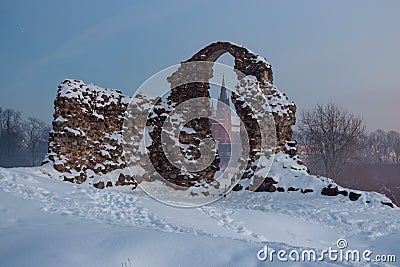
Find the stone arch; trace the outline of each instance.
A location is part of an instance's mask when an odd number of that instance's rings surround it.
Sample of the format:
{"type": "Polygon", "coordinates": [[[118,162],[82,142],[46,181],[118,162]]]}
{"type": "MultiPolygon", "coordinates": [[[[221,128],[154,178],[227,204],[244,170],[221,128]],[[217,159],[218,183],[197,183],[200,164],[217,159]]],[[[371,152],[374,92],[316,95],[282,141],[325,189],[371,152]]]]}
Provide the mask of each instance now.
{"type": "MultiPolygon", "coordinates": [[[[122,135],[124,124],[124,117],[129,106],[129,99],[117,91],[106,89],[77,80],[65,80],[59,86],[56,99],[54,103],[55,107],[53,125],[53,130],[50,134],[48,154],[45,162],[52,162],[55,169],[61,172],[70,173],[63,176],[66,181],[81,183],[88,178],[93,178],[93,172],[100,175],[108,173],[114,170],[124,168],[130,163],[123,150],[123,144],[118,141],[122,135]],[[100,144],[111,144],[105,148],[100,144]]],[[[263,59],[245,48],[226,42],[217,42],[202,49],[181,65],[178,70],[168,78],[172,89],[168,99],[159,98],[158,104],[153,105],[155,99],[144,95],[138,95],[132,108],[134,112],[142,112],[148,104],[154,107],[154,112],[147,122],[149,126],[154,126],[154,130],[149,133],[153,143],[148,147],[151,159],[157,172],[161,172],[162,176],[176,185],[190,186],[200,179],[204,179],[212,182],[219,165],[218,156],[208,169],[189,177],[181,174],[181,170],[171,165],[163,154],[160,137],[160,131],[166,115],[178,104],[192,98],[201,97],[210,97],[208,80],[212,79],[214,62],[224,53],[228,53],[234,57],[235,63],[234,69],[242,72],[246,75],[253,75],[259,80],[261,89],[268,99],[272,99],[271,106],[276,128],[277,146],[275,152],[282,151],[291,156],[295,156],[295,142],[291,141],[292,133],[291,126],[295,124],[296,105],[288,100],[285,94],[279,91],[272,85],[272,70],[270,65],[263,59]],[[179,79],[185,79],[185,63],[200,61],[207,66],[199,75],[205,75],[195,83],[179,83],[179,79]]],[[[250,145],[253,149],[257,149],[259,142],[259,132],[253,130],[257,123],[248,115],[249,111],[242,108],[239,99],[231,99],[240,118],[245,122],[245,126],[249,131],[250,145]]],[[[184,136],[188,142],[197,141],[211,135],[209,118],[202,118],[195,126],[196,130],[194,134],[184,136]]],[[[102,189],[107,181],[107,186],[117,185],[134,185],[133,177],[123,176],[119,177],[118,181],[105,180],[94,185],[102,189]]],[[[254,153],[249,162],[257,158],[254,153]]],[[[140,166],[140,156],[135,162],[140,166]]],[[[135,127],[135,131],[141,130],[135,127]]],[[[196,151],[192,152],[196,157],[196,151]]],[[[93,180],[88,179],[90,184],[93,180]]]]}
{"type": "MultiPolygon", "coordinates": [[[[235,62],[234,67],[239,80],[243,78],[243,75],[250,75],[255,76],[260,83],[260,87],[264,87],[266,81],[272,84],[273,80],[272,66],[264,59],[245,48],[228,42],[217,42],[209,45],[202,49],[186,61],[182,63],[178,70],[168,77],[168,81],[171,85],[171,95],[167,98],[174,103],[180,104],[192,98],[205,97],[210,98],[210,88],[209,81],[213,76],[213,63],[224,54],[228,53],[233,56],[235,62]],[[206,70],[203,69],[199,72],[193,71],[193,64],[184,64],[187,63],[194,63],[196,62],[210,62],[210,64],[206,64],[206,70]],[[192,79],[191,75],[197,76],[202,75],[200,80],[208,82],[190,82],[197,79],[192,79]]],[[[261,141],[261,131],[256,119],[248,115],[252,111],[247,107],[244,109],[236,94],[232,94],[232,102],[240,119],[242,120],[247,131],[250,148],[250,156],[244,177],[250,177],[252,173],[251,166],[251,162],[257,159],[257,153],[261,148],[260,139],[261,141]]],[[[200,126],[200,130],[194,135],[196,139],[212,138],[210,126],[210,122],[208,118],[200,118],[192,122],[200,126]]],[[[219,157],[217,152],[215,160],[208,170],[202,173],[202,177],[212,180],[216,170],[219,170],[219,157]]]]}
{"type": "MultiPolygon", "coordinates": [[[[246,75],[252,75],[256,77],[261,83],[263,79],[269,81],[267,82],[273,83],[273,74],[271,65],[267,63],[265,59],[257,55],[245,48],[229,42],[217,42],[209,45],[202,49],[185,62],[203,61],[214,62],[221,56],[226,53],[231,54],[235,60],[235,64],[234,68],[242,73],[246,75]]],[[[240,79],[244,77],[238,77],[240,79]]]]}

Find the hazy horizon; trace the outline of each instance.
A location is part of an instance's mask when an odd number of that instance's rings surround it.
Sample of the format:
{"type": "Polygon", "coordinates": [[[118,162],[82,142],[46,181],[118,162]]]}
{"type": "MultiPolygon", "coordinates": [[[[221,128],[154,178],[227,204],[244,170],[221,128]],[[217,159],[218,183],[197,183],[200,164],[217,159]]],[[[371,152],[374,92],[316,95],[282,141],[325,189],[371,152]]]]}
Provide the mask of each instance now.
{"type": "MultiPolygon", "coordinates": [[[[295,2],[283,1],[254,1],[245,5],[239,1],[216,3],[211,1],[191,2],[179,1],[135,3],[123,0],[117,5],[99,1],[94,4],[73,1],[56,3],[52,1],[18,2],[1,1],[0,6],[0,32],[3,37],[0,47],[1,68],[0,73],[0,106],[21,111],[24,117],[35,116],[50,123],[53,112],[53,103],[59,83],[66,78],[83,80],[87,83],[95,83],[103,87],[120,89],[129,96],[147,79],[158,71],[187,59],[206,45],[219,40],[231,41],[242,45],[266,58],[273,66],[275,85],[297,104],[299,110],[322,103],[334,102],[351,112],[363,117],[369,130],[383,129],[400,131],[399,106],[400,94],[397,70],[400,57],[398,50],[400,46],[400,19],[398,15],[400,1],[338,1],[332,2],[310,1],[295,2]]],[[[232,64],[230,56],[225,55],[218,62],[232,64]]]]}

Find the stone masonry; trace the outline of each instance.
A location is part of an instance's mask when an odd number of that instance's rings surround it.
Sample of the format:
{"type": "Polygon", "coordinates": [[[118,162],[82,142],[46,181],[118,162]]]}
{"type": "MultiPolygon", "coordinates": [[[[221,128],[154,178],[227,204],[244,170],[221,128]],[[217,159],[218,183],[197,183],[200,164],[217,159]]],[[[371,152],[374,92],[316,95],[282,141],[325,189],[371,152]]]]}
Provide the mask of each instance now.
{"type": "MultiPolygon", "coordinates": [[[[55,108],[53,124],[53,129],[49,137],[49,151],[46,162],[52,162],[55,169],[65,174],[65,180],[77,183],[87,182],[97,174],[106,174],[126,167],[125,157],[122,146],[122,129],[125,112],[132,99],[123,95],[120,91],[104,89],[93,84],[87,84],[77,80],[65,80],[60,84],[54,104],[55,108]]],[[[207,82],[212,76],[212,65],[223,53],[230,53],[235,59],[235,69],[246,75],[251,75],[256,77],[259,87],[268,100],[275,123],[277,141],[275,151],[283,151],[293,156],[295,152],[291,127],[295,122],[295,116],[296,106],[287,100],[286,95],[277,90],[273,85],[272,69],[265,59],[242,47],[226,42],[216,42],[202,49],[186,62],[206,61],[210,62],[210,68],[201,72],[207,82]]],[[[147,125],[155,126],[150,134],[153,141],[147,148],[155,168],[164,178],[178,185],[190,186],[201,179],[212,181],[215,173],[219,168],[219,158],[216,150],[215,159],[208,168],[198,173],[192,173],[189,178],[184,176],[181,171],[170,164],[161,150],[160,127],[165,119],[159,116],[169,112],[171,108],[193,98],[201,97],[210,98],[208,82],[182,84],[182,80],[186,73],[184,61],[180,68],[168,78],[171,88],[171,93],[168,99],[161,99],[159,103],[165,103],[154,108],[151,118],[147,125]]],[[[232,94],[232,102],[249,135],[249,141],[251,150],[248,168],[251,168],[251,162],[257,159],[256,152],[260,145],[260,129],[250,111],[243,107],[241,100],[237,95],[232,94]]],[[[185,153],[195,159],[199,157],[199,140],[206,138],[212,138],[209,119],[205,118],[199,118],[189,122],[187,126],[194,129],[194,133],[188,134],[182,133],[179,142],[195,145],[185,153]]],[[[134,185],[135,177],[125,174],[117,179],[108,181],[92,182],[95,186],[100,187],[116,185],[134,185]]],[[[250,169],[247,176],[251,175],[250,169]]]]}

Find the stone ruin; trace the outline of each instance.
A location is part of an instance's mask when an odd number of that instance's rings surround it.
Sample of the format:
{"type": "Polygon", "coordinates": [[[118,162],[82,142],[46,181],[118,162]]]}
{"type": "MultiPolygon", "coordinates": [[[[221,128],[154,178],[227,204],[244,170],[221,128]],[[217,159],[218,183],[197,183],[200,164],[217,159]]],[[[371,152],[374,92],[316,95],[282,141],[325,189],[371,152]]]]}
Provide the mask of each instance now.
{"type": "MultiPolygon", "coordinates": [[[[107,186],[130,185],[136,188],[136,182],[141,177],[135,177],[126,172],[120,172],[116,175],[106,175],[118,170],[123,170],[127,165],[127,160],[123,148],[124,141],[122,135],[124,120],[129,103],[140,112],[141,108],[152,101],[144,96],[139,96],[135,99],[123,95],[119,90],[104,89],[93,84],[86,84],[78,80],[65,80],[59,85],[56,99],[54,103],[55,108],[53,124],[53,130],[50,134],[48,155],[45,162],[51,162],[56,170],[63,173],[64,180],[76,183],[88,182],[99,188],[107,186]],[[94,176],[104,176],[103,180],[93,180],[94,176]]],[[[196,173],[191,173],[190,177],[184,174],[167,160],[162,150],[161,137],[161,125],[165,120],[165,116],[177,105],[193,98],[203,97],[210,98],[210,86],[208,82],[185,83],[181,81],[185,75],[185,63],[196,62],[210,62],[210,70],[203,72],[205,82],[212,78],[212,65],[222,54],[227,53],[231,54],[235,60],[234,68],[238,75],[255,77],[257,83],[262,92],[268,99],[275,125],[276,145],[273,149],[275,153],[282,151],[291,156],[295,156],[295,143],[292,139],[292,127],[295,123],[296,105],[288,101],[287,97],[273,86],[273,75],[271,65],[263,58],[243,47],[227,42],[218,42],[209,45],[201,50],[188,60],[182,63],[180,68],[168,78],[171,88],[171,93],[167,99],[159,98],[146,125],[154,127],[150,133],[152,143],[146,146],[155,170],[167,180],[177,185],[190,186],[201,180],[212,181],[215,173],[219,170],[219,158],[216,150],[214,160],[208,168],[196,173]]],[[[252,114],[252,110],[248,106],[244,106],[240,97],[233,93],[232,102],[248,133],[250,148],[250,156],[243,179],[251,177],[254,173],[254,167],[251,163],[258,159],[257,152],[260,148],[261,136],[260,128],[252,114]]],[[[185,153],[193,158],[199,158],[199,140],[212,137],[210,129],[210,122],[208,118],[198,118],[189,122],[188,126],[195,130],[190,134],[182,133],[179,141],[188,144],[195,144],[185,153]]]]}
{"type": "Polygon", "coordinates": [[[55,110],[52,123],[53,129],[50,133],[48,153],[46,161],[53,162],[54,169],[60,172],[64,173],[64,180],[76,183],[82,183],[89,178],[93,178],[97,174],[105,174],[118,169],[123,169],[125,165],[121,143],[121,132],[124,113],[131,98],[123,96],[120,91],[104,89],[92,84],[87,85],[78,80],[64,80],[58,87],[57,97],[54,102],[55,110]]]}
{"type": "MultiPolygon", "coordinates": [[[[42,164],[49,164],[59,172],[63,180],[75,183],[87,183],[99,188],[118,186],[126,186],[134,189],[144,176],[141,158],[132,157],[131,151],[137,151],[148,154],[153,169],[167,181],[177,186],[190,187],[201,181],[212,184],[215,174],[219,169],[219,156],[217,150],[213,150],[215,158],[207,168],[199,172],[184,174],[167,160],[160,135],[164,120],[179,104],[191,99],[202,97],[209,100],[209,79],[213,77],[213,64],[223,53],[230,53],[235,59],[235,70],[240,81],[236,89],[241,95],[232,92],[231,100],[248,134],[248,142],[250,147],[249,156],[244,162],[245,170],[241,181],[233,187],[233,191],[248,189],[253,191],[282,192],[298,191],[304,194],[314,192],[311,188],[302,188],[317,180],[321,195],[330,196],[347,195],[352,202],[361,198],[361,193],[351,192],[337,186],[331,179],[309,175],[299,180],[292,177],[284,177],[290,181],[285,190],[280,181],[278,186],[274,176],[280,176],[283,169],[289,169],[289,176],[298,177],[298,171],[303,172],[309,171],[301,162],[296,154],[296,142],[292,140],[292,127],[295,123],[296,105],[288,100],[285,94],[277,90],[273,83],[272,69],[265,59],[243,47],[227,42],[218,42],[205,47],[188,60],[182,63],[180,68],[168,78],[171,88],[171,94],[166,98],[152,98],[139,94],[134,98],[125,96],[118,90],[105,89],[93,84],[87,84],[78,80],[65,80],[59,85],[56,98],[54,102],[55,110],[52,130],[49,136],[48,155],[42,164]],[[291,163],[277,162],[277,169],[261,177],[255,172],[254,163],[260,159],[261,136],[263,132],[254,117],[272,115],[275,141],[270,145],[273,153],[283,152],[279,156],[289,159],[291,163]],[[186,63],[193,62],[208,62],[210,67],[202,71],[203,82],[189,83],[181,82],[188,75],[186,63]],[[245,83],[257,83],[258,89],[268,101],[269,111],[263,106],[249,107],[243,104],[243,95],[259,100],[260,96],[255,94],[245,83]],[[128,119],[133,114],[141,114],[151,108],[150,117],[144,119],[145,126],[152,128],[147,137],[152,141],[147,143],[142,130],[138,126],[137,121],[128,119]],[[262,179],[253,189],[247,178],[262,179]],[[134,176],[128,170],[134,165],[134,176]],[[131,134],[127,137],[124,133],[127,128],[131,134]]],[[[199,158],[200,144],[199,140],[212,137],[209,118],[198,118],[188,122],[186,126],[194,130],[189,133],[181,132],[179,142],[185,145],[190,143],[190,149],[185,150],[186,157],[199,158]]],[[[380,201],[384,205],[394,207],[391,202],[380,201]]]]}

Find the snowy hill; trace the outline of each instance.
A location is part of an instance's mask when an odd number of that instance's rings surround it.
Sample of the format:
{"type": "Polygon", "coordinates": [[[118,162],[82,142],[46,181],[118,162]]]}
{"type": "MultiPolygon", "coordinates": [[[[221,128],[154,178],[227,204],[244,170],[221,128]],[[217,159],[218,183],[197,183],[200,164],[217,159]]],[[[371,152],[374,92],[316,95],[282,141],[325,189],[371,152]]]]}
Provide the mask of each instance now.
{"type": "MultiPolygon", "coordinates": [[[[138,188],[134,190],[118,191],[114,188],[97,189],[87,184],[80,185],[60,181],[56,176],[61,174],[48,166],[28,168],[0,169],[0,266],[217,266],[307,266],[311,265],[334,266],[371,266],[371,262],[330,260],[327,255],[322,262],[295,262],[290,259],[286,262],[279,261],[275,253],[273,260],[260,261],[257,256],[266,244],[270,250],[300,251],[313,250],[317,255],[330,248],[338,250],[337,241],[345,238],[348,246],[339,251],[353,250],[357,249],[361,252],[368,250],[372,251],[371,259],[378,255],[395,255],[399,262],[400,224],[400,209],[380,204],[389,200],[381,194],[364,192],[356,202],[342,195],[332,197],[319,194],[322,188],[333,181],[310,176],[303,170],[295,170],[287,166],[292,161],[278,154],[270,172],[278,181],[278,186],[286,187],[284,192],[250,192],[246,190],[230,193],[225,197],[211,204],[196,208],[179,208],[166,205],[151,198],[138,188]],[[300,191],[287,191],[289,180],[291,186],[314,190],[305,194],[300,191]]],[[[398,266],[397,262],[375,263],[376,266],[398,266]]]]}

